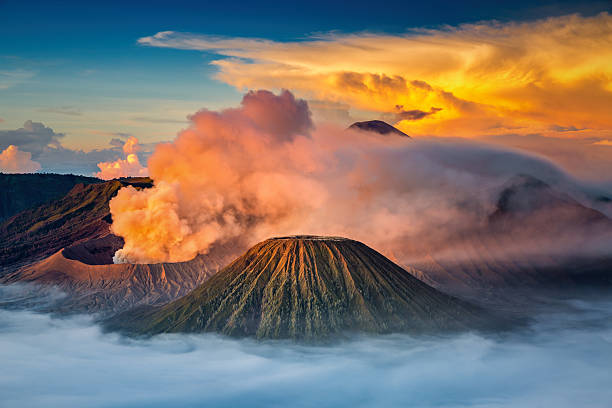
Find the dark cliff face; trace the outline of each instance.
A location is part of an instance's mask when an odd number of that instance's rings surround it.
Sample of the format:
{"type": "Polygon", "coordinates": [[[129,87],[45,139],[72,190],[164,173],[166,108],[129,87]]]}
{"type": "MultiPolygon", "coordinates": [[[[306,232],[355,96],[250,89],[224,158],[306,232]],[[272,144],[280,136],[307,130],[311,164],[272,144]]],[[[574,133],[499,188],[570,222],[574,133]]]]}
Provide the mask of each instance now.
{"type": "Polygon", "coordinates": [[[119,189],[126,185],[131,184],[133,180],[138,187],[151,186],[150,179],[126,179],[90,184],[77,184],[63,197],[34,208],[23,211],[3,221],[0,225],[0,264],[2,268],[0,272],[9,270],[15,265],[24,265],[53,254],[62,248],[92,239],[103,237],[110,233],[109,228],[111,221],[110,215],[109,202],[119,189]]]}
{"type": "Polygon", "coordinates": [[[92,177],[70,175],[48,174],[6,174],[0,173],[0,221],[29,208],[33,208],[53,200],[58,199],[65,195],[77,184],[86,184],[101,183],[102,180],[92,177]]]}
{"type": "Polygon", "coordinates": [[[348,129],[372,132],[383,135],[388,135],[388,134],[400,136],[409,138],[411,137],[394,127],[383,121],[377,120],[372,120],[370,121],[356,122],[350,125],[348,129]]]}
{"type": "Polygon", "coordinates": [[[422,333],[473,328],[489,323],[480,309],[437,291],[420,281],[379,253],[359,242],[342,238],[300,237],[288,237],[267,240],[255,246],[188,295],[152,312],[135,312],[118,316],[108,327],[149,334],[168,332],[215,332],[237,337],[250,336],[261,338],[287,338],[310,341],[328,339],[349,332],[381,333],[402,332],[422,333]]]}

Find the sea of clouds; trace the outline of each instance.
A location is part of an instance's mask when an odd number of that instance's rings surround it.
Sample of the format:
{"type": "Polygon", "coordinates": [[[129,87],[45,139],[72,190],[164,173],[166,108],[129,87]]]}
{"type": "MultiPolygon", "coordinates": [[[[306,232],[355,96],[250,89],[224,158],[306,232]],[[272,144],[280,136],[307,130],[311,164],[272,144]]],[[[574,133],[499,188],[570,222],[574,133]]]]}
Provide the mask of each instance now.
{"type": "Polygon", "coordinates": [[[330,346],[307,346],[275,341],[236,340],[214,335],[164,335],[146,339],[130,339],[114,333],[104,333],[90,316],[57,317],[31,310],[0,308],[0,407],[238,407],[406,407],[609,407],[612,403],[612,299],[594,301],[572,300],[551,304],[550,312],[542,312],[527,329],[501,335],[464,334],[445,337],[414,337],[403,335],[357,338],[330,346]]]}

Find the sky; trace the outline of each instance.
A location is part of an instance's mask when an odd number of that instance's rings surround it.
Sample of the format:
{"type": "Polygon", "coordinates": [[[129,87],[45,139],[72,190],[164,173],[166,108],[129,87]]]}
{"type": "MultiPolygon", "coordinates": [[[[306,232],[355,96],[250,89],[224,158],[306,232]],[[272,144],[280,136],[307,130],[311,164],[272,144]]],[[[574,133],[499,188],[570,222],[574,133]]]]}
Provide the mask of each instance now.
{"type": "Polygon", "coordinates": [[[506,146],[528,150],[559,161],[562,166],[578,168],[571,152],[578,150],[585,169],[578,169],[579,177],[602,178],[612,153],[612,120],[606,112],[612,101],[612,4],[606,1],[483,2],[389,2],[374,8],[371,2],[312,2],[298,4],[285,2],[233,3],[217,2],[28,2],[4,0],[0,4],[2,42],[0,46],[0,149],[6,150],[13,139],[27,136],[38,140],[39,146],[16,145],[21,155],[30,153],[33,163],[20,156],[22,168],[35,169],[39,163],[44,171],[96,173],[98,163],[122,159],[120,143],[132,135],[141,142],[140,159],[144,162],[154,143],[170,140],[189,124],[187,117],[204,108],[215,110],[237,105],[245,92],[252,89],[289,90],[308,101],[316,123],[330,121],[345,127],[355,120],[384,119],[415,137],[475,138],[506,146]],[[28,120],[46,133],[43,137],[28,128],[28,120]]]}

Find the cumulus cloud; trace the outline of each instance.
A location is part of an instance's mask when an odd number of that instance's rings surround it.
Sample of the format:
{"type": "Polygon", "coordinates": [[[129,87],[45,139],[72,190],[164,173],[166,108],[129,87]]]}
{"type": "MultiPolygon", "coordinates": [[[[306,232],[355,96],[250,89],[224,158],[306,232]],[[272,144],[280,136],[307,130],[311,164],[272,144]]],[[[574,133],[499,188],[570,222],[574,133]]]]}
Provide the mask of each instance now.
{"type": "Polygon", "coordinates": [[[29,120],[24,123],[23,127],[15,130],[0,130],[0,148],[4,149],[10,145],[13,145],[23,150],[30,152],[35,156],[40,155],[47,147],[57,148],[61,148],[61,140],[65,135],[62,133],[57,133],[52,129],[39,122],[34,122],[29,120]]]}
{"type": "Polygon", "coordinates": [[[533,175],[553,185],[562,185],[574,183],[568,175],[549,161],[517,151],[465,141],[421,141],[404,138],[386,138],[329,125],[312,129],[307,104],[285,91],[277,96],[265,91],[247,93],[241,107],[217,112],[202,110],[191,117],[191,126],[180,133],[174,142],[158,145],[147,165],[155,184],[154,188],[139,191],[129,187],[121,190],[110,204],[113,220],[112,231],[125,239],[125,246],[115,255],[115,261],[140,263],[189,260],[199,253],[206,253],[212,244],[246,240],[249,245],[271,236],[294,234],[340,235],[360,240],[380,250],[434,242],[450,234],[482,224],[493,210],[500,186],[518,173],[533,175]]]}
{"type": "Polygon", "coordinates": [[[607,408],[612,398],[610,366],[612,362],[612,306],[609,301],[592,302],[574,301],[555,304],[562,312],[542,314],[528,330],[499,336],[470,334],[445,337],[413,337],[402,335],[362,337],[327,347],[298,346],[278,341],[234,340],[209,334],[195,335],[164,335],[145,340],[126,339],[114,334],[103,334],[89,317],[54,318],[49,315],[27,311],[0,310],[0,356],[5,374],[0,376],[3,407],[37,406],[88,407],[246,406],[349,407],[375,406],[394,407],[408,406],[461,408],[568,407],[584,406],[607,408]]]}
{"type": "MultiPolygon", "coordinates": [[[[117,160],[110,162],[101,162],[97,164],[100,170],[100,171],[96,173],[96,177],[107,180],[123,177],[148,176],[148,172],[147,168],[142,166],[138,157],[137,152],[141,149],[137,137],[130,136],[123,144],[122,148],[125,158],[118,158],[117,160]]],[[[118,139],[114,139],[110,142],[116,141],[118,139]]]]}
{"type": "Polygon", "coordinates": [[[31,153],[22,151],[17,147],[13,145],[9,145],[5,150],[0,153],[0,172],[7,173],[32,173],[41,169],[40,163],[31,160],[31,153]]]}
{"type": "MultiPolygon", "coordinates": [[[[4,150],[12,144],[21,151],[31,153],[32,160],[40,164],[42,172],[71,173],[86,175],[93,175],[99,171],[97,163],[111,163],[118,159],[123,154],[124,138],[130,138],[128,134],[120,132],[93,132],[101,136],[112,137],[109,148],[94,149],[89,151],[64,147],[61,143],[66,134],[55,131],[42,123],[29,120],[24,123],[23,127],[16,129],[0,130],[0,149],[4,150]]],[[[131,169],[130,174],[144,173],[143,166],[139,163],[143,156],[146,158],[152,149],[152,145],[145,145],[138,155],[125,160],[126,164],[131,169]]]]}
{"type": "Polygon", "coordinates": [[[265,88],[273,89],[288,88],[307,98],[350,104],[352,108],[382,113],[388,111],[390,106],[401,105],[425,112],[435,105],[443,110],[422,120],[399,122],[399,126],[409,135],[477,136],[506,133],[511,129],[516,133],[563,133],[565,127],[587,128],[591,131],[579,136],[610,135],[612,123],[607,109],[612,103],[609,79],[612,72],[609,62],[612,57],[612,16],[604,13],[594,16],[569,15],[525,22],[486,22],[434,29],[413,29],[402,35],[364,33],[319,35],[297,41],[278,42],[262,39],[218,37],[168,31],[139,39],[141,45],[213,52],[223,57],[213,62],[219,69],[218,78],[240,89],[265,88]]]}

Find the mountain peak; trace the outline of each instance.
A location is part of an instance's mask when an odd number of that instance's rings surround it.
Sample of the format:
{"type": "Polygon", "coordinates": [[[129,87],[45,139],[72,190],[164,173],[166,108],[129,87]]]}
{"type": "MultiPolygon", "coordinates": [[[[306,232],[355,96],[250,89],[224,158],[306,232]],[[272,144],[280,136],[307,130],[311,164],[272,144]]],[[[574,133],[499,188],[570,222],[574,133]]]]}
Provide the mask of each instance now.
{"type": "Polygon", "coordinates": [[[410,138],[410,136],[399,130],[393,126],[383,121],[379,120],[372,120],[368,121],[356,122],[350,125],[348,129],[364,131],[372,132],[377,133],[382,135],[393,134],[401,136],[410,138]]]}
{"type": "Polygon", "coordinates": [[[384,256],[360,242],[340,237],[296,236],[273,238],[257,244],[188,295],[163,307],[144,312],[127,313],[111,321],[111,327],[146,334],[166,332],[215,332],[238,337],[279,338],[314,341],[339,336],[346,332],[386,333],[395,332],[409,332],[416,333],[473,328],[484,323],[483,313],[476,307],[442,293],[422,282],[384,256]]]}
{"type": "Polygon", "coordinates": [[[554,225],[558,227],[564,223],[568,225],[583,226],[598,222],[603,222],[609,225],[610,221],[604,214],[582,204],[569,195],[557,190],[547,183],[533,176],[521,174],[509,179],[504,185],[498,197],[495,210],[489,217],[490,221],[497,223],[508,221],[514,219],[521,219],[525,220],[529,217],[535,217],[540,221],[549,220],[554,224],[547,226],[551,229],[554,225]]]}

